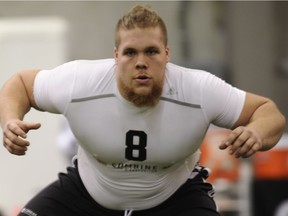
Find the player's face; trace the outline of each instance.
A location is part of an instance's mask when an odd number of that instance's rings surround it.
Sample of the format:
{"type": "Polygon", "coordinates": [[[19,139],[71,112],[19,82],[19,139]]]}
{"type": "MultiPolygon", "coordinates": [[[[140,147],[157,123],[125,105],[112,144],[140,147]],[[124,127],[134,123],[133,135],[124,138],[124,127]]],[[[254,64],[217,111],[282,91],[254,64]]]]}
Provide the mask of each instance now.
{"type": "Polygon", "coordinates": [[[160,95],[161,95],[164,82],[166,64],[169,60],[169,50],[166,46],[163,39],[162,33],[159,27],[153,28],[137,28],[130,30],[120,30],[119,34],[120,38],[119,46],[114,50],[114,56],[116,64],[117,82],[119,90],[122,96],[136,105],[136,106],[155,105],[159,99],[160,95]]]}

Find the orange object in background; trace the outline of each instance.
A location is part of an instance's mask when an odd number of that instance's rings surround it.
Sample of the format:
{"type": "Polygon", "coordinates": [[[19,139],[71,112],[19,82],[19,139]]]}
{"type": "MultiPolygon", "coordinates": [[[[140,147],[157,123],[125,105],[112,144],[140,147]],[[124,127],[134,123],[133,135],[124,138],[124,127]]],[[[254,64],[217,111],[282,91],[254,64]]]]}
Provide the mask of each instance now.
{"type": "Polygon", "coordinates": [[[219,146],[226,137],[230,131],[230,130],[215,128],[217,129],[209,129],[204,140],[200,149],[202,153],[200,160],[200,164],[211,169],[211,173],[207,181],[211,182],[215,182],[215,180],[220,179],[224,179],[231,182],[235,182],[238,181],[239,177],[240,161],[233,156],[229,155],[228,150],[219,150],[219,146]]]}
{"type": "Polygon", "coordinates": [[[262,180],[269,179],[269,180],[276,179],[288,179],[288,136],[286,133],[280,140],[274,148],[268,151],[264,152],[258,152],[253,156],[253,160],[254,178],[258,180],[262,180]]]}
{"type": "Polygon", "coordinates": [[[259,152],[255,154],[253,158],[254,178],[263,180],[264,179],[288,179],[288,150],[269,150],[271,151],[263,152],[259,152]]]}
{"type": "Polygon", "coordinates": [[[258,180],[263,180],[282,179],[288,179],[288,136],[286,133],[280,140],[275,147],[268,151],[262,152],[257,152],[252,158],[254,173],[254,178],[258,180]]]}

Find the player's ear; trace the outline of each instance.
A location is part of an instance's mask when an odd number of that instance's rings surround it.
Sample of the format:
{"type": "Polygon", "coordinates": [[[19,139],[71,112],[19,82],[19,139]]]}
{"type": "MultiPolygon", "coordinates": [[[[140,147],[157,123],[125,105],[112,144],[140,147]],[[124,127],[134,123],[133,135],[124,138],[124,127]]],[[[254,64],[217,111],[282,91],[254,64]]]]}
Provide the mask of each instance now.
{"type": "Polygon", "coordinates": [[[165,51],[166,53],[166,62],[168,63],[170,60],[170,48],[168,47],[167,46],[165,51]]]}
{"type": "Polygon", "coordinates": [[[116,65],[118,61],[118,50],[115,46],[114,49],[114,58],[116,65]]]}

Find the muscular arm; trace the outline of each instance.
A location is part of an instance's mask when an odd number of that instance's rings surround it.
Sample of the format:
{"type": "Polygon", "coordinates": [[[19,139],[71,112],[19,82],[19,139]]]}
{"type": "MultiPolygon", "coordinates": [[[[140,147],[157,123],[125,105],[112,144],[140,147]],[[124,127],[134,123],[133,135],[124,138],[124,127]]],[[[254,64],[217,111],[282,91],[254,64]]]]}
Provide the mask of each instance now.
{"type": "Polygon", "coordinates": [[[230,145],[230,154],[235,154],[236,157],[248,157],[252,155],[258,151],[265,151],[270,149],[275,146],[283,134],[286,122],[285,118],[280,112],[274,102],[269,99],[253,94],[247,93],[244,106],[240,116],[238,120],[233,127],[234,129],[229,135],[225,141],[220,145],[220,149],[227,149],[230,145]]]}
{"type": "Polygon", "coordinates": [[[0,121],[3,132],[3,143],[7,150],[12,153],[18,155],[24,155],[26,150],[29,143],[27,140],[25,140],[27,132],[32,129],[37,129],[40,127],[40,123],[32,123],[24,122],[23,119],[26,113],[33,107],[38,110],[38,108],[35,102],[33,94],[33,90],[34,80],[38,71],[39,70],[30,70],[18,73],[11,78],[5,83],[0,92],[0,121]]]}

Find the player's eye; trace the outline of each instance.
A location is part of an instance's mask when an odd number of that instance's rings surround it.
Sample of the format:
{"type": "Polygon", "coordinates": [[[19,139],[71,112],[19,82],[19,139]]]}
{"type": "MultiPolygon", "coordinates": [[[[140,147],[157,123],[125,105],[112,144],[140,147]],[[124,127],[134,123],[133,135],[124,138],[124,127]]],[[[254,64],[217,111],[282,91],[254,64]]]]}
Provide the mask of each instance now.
{"type": "Polygon", "coordinates": [[[150,56],[156,55],[156,54],[160,53],[158,49],[153,47],[152,47],[150,48],[149,48],[146,50],[146,54],[150,56]]]}
{"type": "Polygon", "coordinates": [[[131,57],[135,55],[136,53],[137,52],[133,49],[129,48],[130,49],[125,49],[123,53],[125,55],[129,57],[131,57]]]}

